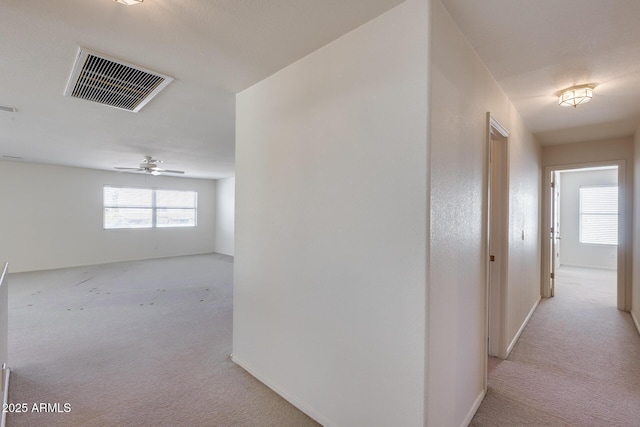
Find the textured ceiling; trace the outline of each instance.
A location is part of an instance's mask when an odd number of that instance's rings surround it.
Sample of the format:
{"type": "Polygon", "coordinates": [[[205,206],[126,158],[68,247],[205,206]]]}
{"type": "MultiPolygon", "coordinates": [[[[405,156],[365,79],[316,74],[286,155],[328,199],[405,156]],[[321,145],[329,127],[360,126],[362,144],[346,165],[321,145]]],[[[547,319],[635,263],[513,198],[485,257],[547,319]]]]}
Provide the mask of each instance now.
{"type": "MultiPolygon", "coordinates": [[[[0,5],[0,105],[18,108],[16,113],[0,111],[0,156],[18,156],[27,161],[106,169],[136,166],[145,154],[164,160],[163,167],[187,171],[187,177],[217,178],[234,175],[235,94],[402,2],[398,0],[146,0],[140,5],[127,7],[110,0],[80,0],[35,1],[1,0],[0,5]],[[77,52],[80,46],[174,77],[175,81],[137,114],[62,96],[77,52]]],[[[443,0],[444,4],[527,123],[544,145],[632,135],[640,118],[640,1],[634,0],[443,0]],[[593,101],[576,109],[558,107],[555,92],[573,84],[597,83],[593,101]]]]}
{"type": "Polygon", "coordinates": [[[22,157],[26,161],[112,170],[114,166],[135,167],[146,154],[166,161],[163,167],[188,171],[186,177],[217,178],[234,175],[235,94],[397,5],[401,0],[149,0],[134,6],[125,6],[110,0],[76,0],[36,1],[2,0],[0,4],[0,76],[0,106],[16,107],[16,113],[0,111],[0,156],[22,157]],[[84,47],[174,77],[174,81],[137,114],[62,96],[79,47],[84,47]]]}
{"type": "Polygon", "coordinates": [[[527,125],[538,137],[543,144],[553,144],[594,140],[632,135],[640,121],[640,0],[485,0],[481,1],[459,0],[442,0],[445,6],[480,57],[523,117],[527,125]],[[571,86],[585,83],[597,83],[592,101],[577,108],[565,108],[558,106],[556,92],[571,86]]]}

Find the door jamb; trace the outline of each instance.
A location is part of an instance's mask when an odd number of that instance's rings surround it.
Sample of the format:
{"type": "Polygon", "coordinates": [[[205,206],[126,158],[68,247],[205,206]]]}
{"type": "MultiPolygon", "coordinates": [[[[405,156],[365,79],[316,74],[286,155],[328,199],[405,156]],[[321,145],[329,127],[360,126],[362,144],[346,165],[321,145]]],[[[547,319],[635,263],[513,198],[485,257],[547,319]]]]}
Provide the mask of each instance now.
{"type": "MultiPolygon", "coordinates": [[[[485,300],[485,328],[484,365],[484,389],[487,389],[488,381],[489,333],[490,329],[489,320],[489,309],[490,287],[491,283],[490,276],[490,236],[491,230],[490,226],[491,220],[490,212],[491,190],[491,141],[493,133],[505,138],[506,161],[504,175],[504,181],[506,184],[504,201],[507,212],[509,203],[508,191],[509,175],[509,133],[507,129],[488,112],[486,114],[486,127],[485,144],[486,148],[485,161],[485,191],[484,200],[485,204],[484,215],[485,231],[484,235],[485,300]]],[[[508,256],[508,242],[504,242],[504,246],[502,250],[504,260],[502,262],[500,275],[504,278],[501,282],[501,291],[500,307],[497,306],[499,326],[499,357],[505,357],[503,346],[504,324],[506,316],[506,310],[505,303],[508,256]]],[[[506,225],[504,229],[509,229],[506,225]]],[[[508,214],[506,219],[508,222],[508,214]]]]}

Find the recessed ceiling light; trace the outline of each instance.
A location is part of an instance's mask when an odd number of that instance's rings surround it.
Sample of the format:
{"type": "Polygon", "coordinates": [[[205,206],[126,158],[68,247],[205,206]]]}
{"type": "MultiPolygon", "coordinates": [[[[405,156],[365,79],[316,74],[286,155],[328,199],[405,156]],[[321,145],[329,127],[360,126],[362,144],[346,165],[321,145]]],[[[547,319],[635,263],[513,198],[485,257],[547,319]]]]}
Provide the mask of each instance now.
{"type": "Polygon", "coordinates": [[[143,2],[143,0],[115,0],[116,2],[127,5],[133,5],[138,4],[143,2]]]}
{"type": "Polygon", "coordinates": [[[586,103],[590,101],[593,95],[594,84],[585,84],[571,87],[563,90],[558,93],[558,101],[560,106],[568,106],[577,107],[578,105],[586,103]]]}

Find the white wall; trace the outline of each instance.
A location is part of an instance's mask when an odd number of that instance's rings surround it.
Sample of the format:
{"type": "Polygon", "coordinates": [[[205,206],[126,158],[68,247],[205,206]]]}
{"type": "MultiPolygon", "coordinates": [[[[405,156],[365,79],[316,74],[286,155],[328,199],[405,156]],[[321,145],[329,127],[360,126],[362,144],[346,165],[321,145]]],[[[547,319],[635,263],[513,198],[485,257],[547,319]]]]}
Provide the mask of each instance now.
{"type": "Polygon", "coordinates": [[[488,110],[510,132],[509,145],[509,224],[508,305],[505,324],[506,343],[511,342],[540,297],[539,282],[540,243],[539,236],[540,160],[539,147],[510,102],[475,53],[439,0],[434,0],[432,13],[431,132],[431,244],[429,291],[428,426],[459,426],[469,422],[475,408],[483,394],[486,346],[485,318],[486,302],[485,266],[486,256],[484,245],[486,196],[486,114],[488,110]],[[525,230],[525,240],[521,239],[521,230],[525,230]]]}
{"type": "Polygon", "coordinates": [[[532,311],[541,298],[540,286],[541,246],[541,209],[542,167],[540,146],[526,127],[522,118],[510,103],[508,127],[511,133],[509,139],[509,236],[508,241],[509,247],[508,282],[506,291],[507,295],[507,307],[505,331],[505,342],[508,352],[512,350],[514,344],[532,311]]]}
{"type": "Polygon", "coordinates": [[[237,95],[236,160],[236,221],[233,360],[326,426],[424,426],[426,264],[427,260],[427,172],[429,0],[408,0],[397,7],[237,95]]]}
{"type": "Polygon", "coordinates": [[[0,161],[0,192],[3,198],[2,217],[0,221],[0,260],[9,260],[11,272],[29,271],[121,261],[213,252],[215,235],[215,182],[211,180],[202,180],[122,173],[18,162],[0,161]],[[103,185],[113,185],[198,190],[198,226],[193,228],[176,228],[121,230],[103,230],[103,185]]]}
{"type": "MultiPolygon", "coordinates": [[[[618,180],[619,190],[619,197],[629,201],[624,212],[619,212],[626,230],[633,230],[634,159],[634,138],[622,138],[613,140],[593,141],[542,147],[542,161],[544,167],[576,166],[582,167],[587,164],[613,162],[622,162],[626,178],[618,180]]],[[[625,255],[621,257],[618,251],[618,277],[624,284],[624,298],[619,293],[619,308],[630,310],[631,306],[632,260],[632,250],[635,240],[630,232],[619,234],[619,245],[624,251],[625,255]],[[623,299],[625,304],[620,303],[623,299]]]]}
{"type": "Polygon", "coordinates": [[[233,256],[234,252],[235,206],[235,177],[220,179],[216,180],[216,199],[215,248],[215,252],[233,256]]]}
{"type": "Polygon", "coordinates": [[[560,242],[560,264],[562,265],[609,269],[615,270],[617,266],[617,246],[605,245],[597,245],[580,243],[579,238],[580,199],[579,194],[580,186],[593,186],[608,185],[617,186],[618,173],[617,169],[562,172],[560,182],[560,233],[562,238],[560,242]]]}
{"type": "Polygon", "coordinates": [[[640,125],[635,133],[634,146],[634,160],[633,162],[634,168],[633,213],[633,248],[632,269],[633,273],[632,288],[632,297],[631,312],[639,332],[640,332],[640,125]]]}

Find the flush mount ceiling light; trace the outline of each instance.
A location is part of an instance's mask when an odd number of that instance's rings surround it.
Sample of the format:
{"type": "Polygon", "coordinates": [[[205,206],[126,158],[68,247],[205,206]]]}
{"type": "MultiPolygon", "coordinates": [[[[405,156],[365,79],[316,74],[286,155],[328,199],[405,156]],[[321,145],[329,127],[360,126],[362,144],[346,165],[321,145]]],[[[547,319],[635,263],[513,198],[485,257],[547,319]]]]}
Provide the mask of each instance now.
{"type": "Polygon", "coordinates": [[[127,5],[133,5],[138,4],[143,2],[145,0],[115,0],[116,2],[127,5]]]}
{"type": "Polygon", "coordinates": [[[594,84],[586,84],[571,87],[560,91],[558,95],[559,105],[566,107],[571,106],[575,108],[579,105],[590,101],[593,95],[594,84]]]}

